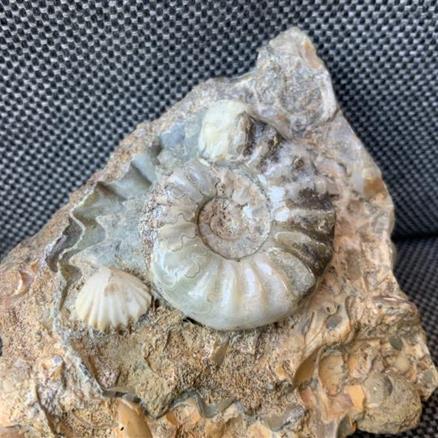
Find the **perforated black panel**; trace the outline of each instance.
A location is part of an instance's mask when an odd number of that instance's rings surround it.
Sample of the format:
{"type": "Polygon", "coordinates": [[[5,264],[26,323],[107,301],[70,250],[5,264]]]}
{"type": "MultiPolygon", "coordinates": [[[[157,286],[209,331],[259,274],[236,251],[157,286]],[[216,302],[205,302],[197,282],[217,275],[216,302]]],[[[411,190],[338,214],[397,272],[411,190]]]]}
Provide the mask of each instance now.
{"type": "Polygon", "coordinates": [[[312,37],[332,74],[337,94],[349,120],[383,169],[397,206],[397,235],[414,235],[436,232],[438,228],[438,149],[437,145],[438,119],[437,109],[438,83],[436,69],[437,57],[438,3],[434,1],[367,1],[358,0],[334,2],[304,0],[299,2],[247,0],[233,1],[201,0],[159,1],[88,1],[78,0],[26,1],[0,0],[0,254],[25,237],[37,231],[66,199],[69,192],[86,180],[93,171],[102,165],[119,140],[141,121],[155,118],[200,81],[219,75],[229,76],[245,72],[255,61],[257,47],[291,25],[298,25],[312,37]]]}

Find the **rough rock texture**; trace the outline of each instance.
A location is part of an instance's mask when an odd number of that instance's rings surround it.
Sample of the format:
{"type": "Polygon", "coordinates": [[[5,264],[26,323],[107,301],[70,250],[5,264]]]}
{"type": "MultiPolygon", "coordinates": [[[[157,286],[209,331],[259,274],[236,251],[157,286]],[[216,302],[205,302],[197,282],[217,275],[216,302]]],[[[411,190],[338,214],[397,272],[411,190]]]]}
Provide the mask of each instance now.
{"type": "MultiPolygon", "coordinates": [[[[238,79],[217,79],[201,84],[159,120],[141,125],[123,141],[104,169],[94,175],[36,236],[23,242],[6,257],[0,267],[0,436],[169,437],[179,436],[214,437],[332,437],[349,435],[357,428],[372,432],[395,433],[415,426],[419,420],[422,403],[438,385],[438,375],[429,355],[417,311],[400,289],[392,273],[394,253],[390,238],[393,222],[393,206],[380,172],[337,108],[328,74],[307,37],[294,28],[271,41],[260,53],[255,69],[238,79]],[[146,226],[150,209],[145,194],[159,186],[155,182],[170,174],[180,163],[193,158],[206,108],[220,100],[244,102],[251,117],[277,132],[279,144],[290,144],[311,161],[336,213],[332,256],[324,271],[315,268],[316,288],[302,300],[299,307],[287,319],[249,331],[218,331],[197,323],[163,300],[148,274],[149,250],[156,237],[146,226]],[[155,301],[147,313],[126,329],[98,332],[73,317],[75,296],[97,263],[130,272],[149,286],[155,301]]],[[[202,139],[202,153],[222,157],[223,147],[213,148],[202,139]]],[[[240,136],[233,136],[232,152],[242,153],[240,136]]],[[[275,162],[275,153],[266,153],[264,165],[275,162]]],[[[267,146],[270,152],[277,139],[267,146]]]]}

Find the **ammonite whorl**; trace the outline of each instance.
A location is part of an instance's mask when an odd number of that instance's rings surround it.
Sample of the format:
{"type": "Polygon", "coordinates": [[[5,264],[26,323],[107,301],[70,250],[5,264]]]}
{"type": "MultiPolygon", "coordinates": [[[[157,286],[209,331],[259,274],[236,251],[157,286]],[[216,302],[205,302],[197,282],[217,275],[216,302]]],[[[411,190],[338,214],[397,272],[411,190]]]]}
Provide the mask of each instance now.
{"type": "Polygon", "coordinates": [[[225,161],[223,145],[218,163],[198,158],[185,163],[160,182],[152,192],[153,202],[148,207],[150,218],[147,228],[155,230],[150,263],[151,277],[160,294],[172,305],[196,321],[216,329],[248,329],[268,324],[291,315],[296,309],[302,297],[312,290],[332,255],[332,242],[335,214],[328,196],[318,189],[314,170],[308,158],[287,142],[276,146],[274,158],[272,150],[267,150],[261,139],[248,155],[245,162],[225,161]]]}

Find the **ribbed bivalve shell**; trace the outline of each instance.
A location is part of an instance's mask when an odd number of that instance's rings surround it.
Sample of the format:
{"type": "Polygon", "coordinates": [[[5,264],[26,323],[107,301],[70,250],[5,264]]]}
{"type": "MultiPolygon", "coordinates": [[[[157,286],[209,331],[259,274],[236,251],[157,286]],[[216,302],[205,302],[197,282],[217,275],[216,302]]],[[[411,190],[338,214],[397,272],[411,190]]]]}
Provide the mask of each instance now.
{"type": "Polygon", "coordinates": [[[143,314],[147,311],[151,303],[151,296],[147,288],[139,279],[132,275],[117,269],[104,267],[100,267],[97,271],[86,280],[79,293],[76,299],[75,306],[75,316],[79,319],[83,321],[89,326],[98,330],[103,331],[112,328],[123,328],[128,326],[129,322],[134,322],[143,314]]]}

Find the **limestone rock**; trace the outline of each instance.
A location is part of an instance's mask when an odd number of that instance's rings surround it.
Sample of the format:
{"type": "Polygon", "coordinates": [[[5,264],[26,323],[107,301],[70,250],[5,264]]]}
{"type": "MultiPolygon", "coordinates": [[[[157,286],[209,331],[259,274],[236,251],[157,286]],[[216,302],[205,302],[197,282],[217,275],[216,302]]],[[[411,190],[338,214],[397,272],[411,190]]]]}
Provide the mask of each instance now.
{"type": "Polygon", "coordinates": [[[380,172],[338,109],[328,73],[307,36],[295,28],[281,34],[261,50],[254,70],[236,79],[213,79],[198,86],[157,121],[141,125],[122,142],[105,167],[86,183],[37,235],[19,244],[0,264],[0,436],[55,437],[175,437],[329,437],[346,436],[358,428],[375,433],[395,433],[417,426],[422,404],[438,385],[438,374],[430,356],[416,308],[401,291],[393,275],[394,250],[390,237],[393,225],[393,205],[380,172]],[[75,312],[78,297],[96,321],[116,321],[111,324],[87,324],[75,312]],[[127,296],[126,307],[110,296],[114,291],[127,296]],[[129,306],[130,291],[141,297],[141,305],[129,306]],[[110,287],[108,272],[117,273],[116,287],[110,287]],[[107,283],[96,287],[100,277],[107,283]]]}

